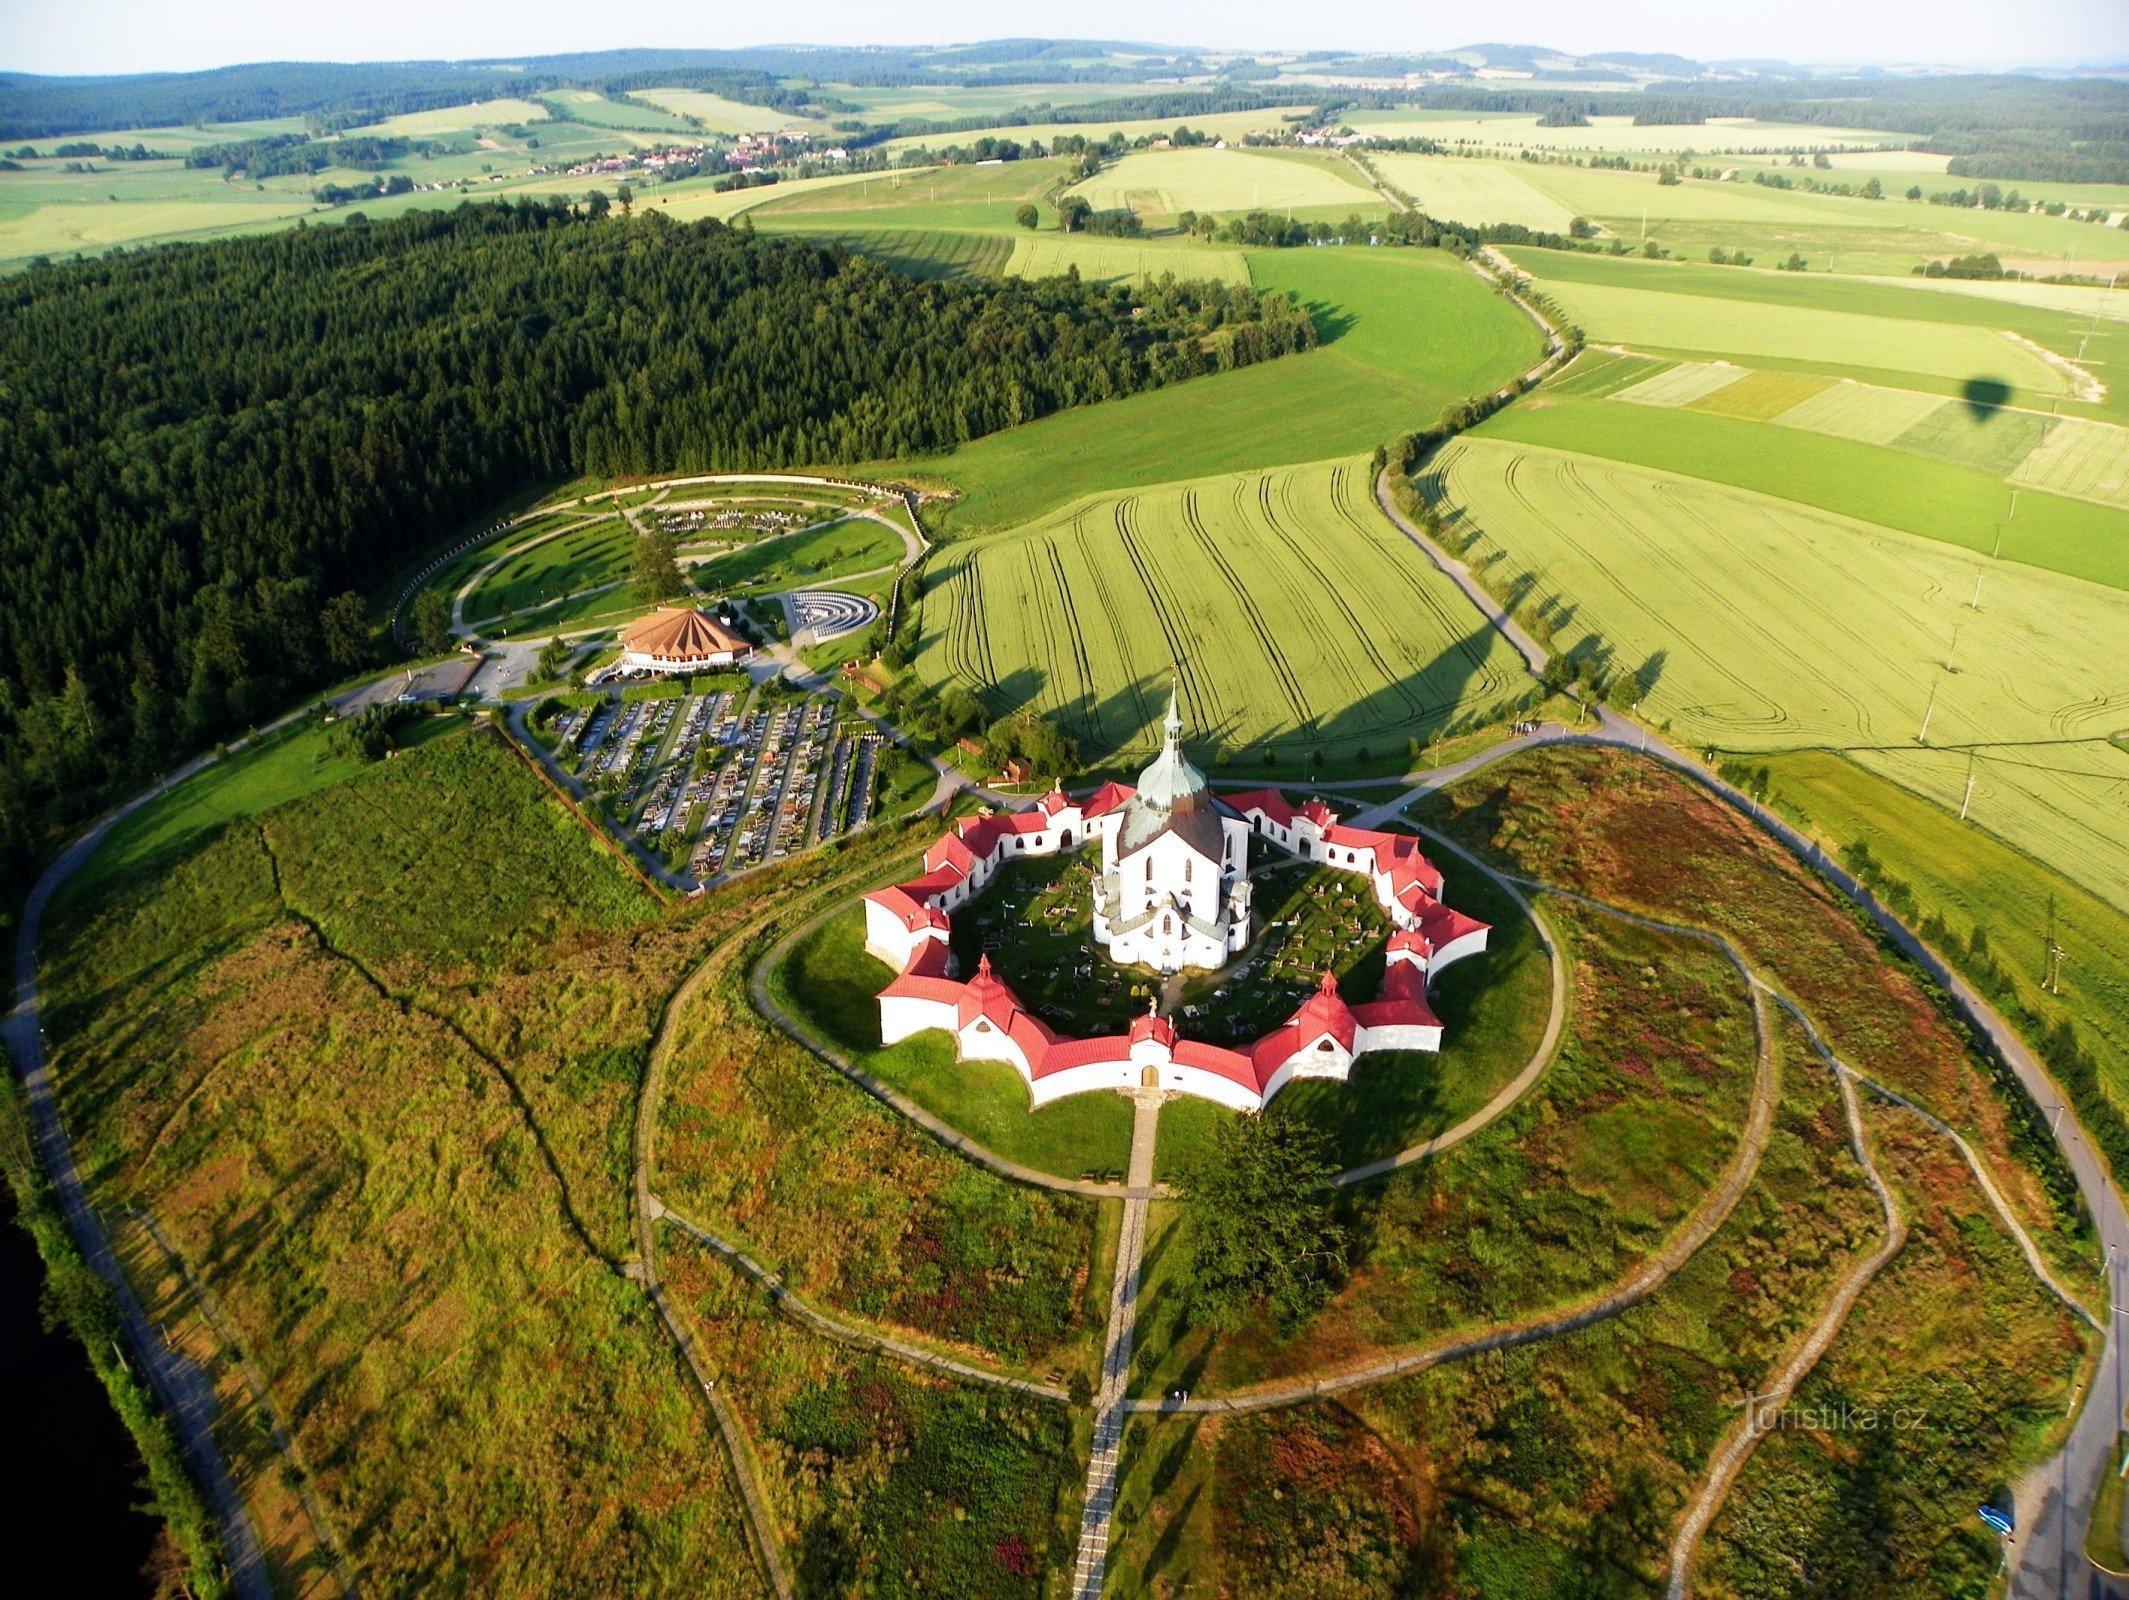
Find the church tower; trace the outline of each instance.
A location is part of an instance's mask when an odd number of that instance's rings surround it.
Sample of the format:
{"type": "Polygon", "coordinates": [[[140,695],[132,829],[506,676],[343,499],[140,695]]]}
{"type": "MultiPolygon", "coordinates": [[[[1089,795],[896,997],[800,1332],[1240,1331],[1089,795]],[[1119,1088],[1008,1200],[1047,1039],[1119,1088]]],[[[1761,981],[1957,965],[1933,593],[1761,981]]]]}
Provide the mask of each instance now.
{"type": "Polygon", "coordinates": [[[1176,694],[1171,690],[1161,751],[1141,773],[1134,793],[1102,837],[1102,870],[1095,896],[1094,936],[1119,963],[1143,963],[1164,972],[1217,968],[1249,938],[1248,823],[1222,806],[1210,792],[1204,774],[1189,761],[1180,743],[1183,727],[1176,694]]]}

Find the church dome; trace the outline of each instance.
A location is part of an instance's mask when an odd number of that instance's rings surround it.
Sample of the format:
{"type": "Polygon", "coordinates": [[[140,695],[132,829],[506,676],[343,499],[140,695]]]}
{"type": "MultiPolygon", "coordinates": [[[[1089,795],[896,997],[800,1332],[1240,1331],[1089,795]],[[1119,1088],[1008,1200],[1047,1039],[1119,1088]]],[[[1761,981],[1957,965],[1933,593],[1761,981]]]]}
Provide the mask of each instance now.
{"type": "Polygon", "coordinates": [[[1162,752],[1142,772],[1136,785],[1136,797],[1149,805],[1171,810],[1203,796],[1206,790],[1206,776],[1183,755],[1180,743],[1181,722],[1173,689],[1164,722],[1165,736],[1162,752]]]}
{"type": "Polygon", "coordinates": [[[1133,799],[1125,806],[1117,847],[1120,854],[1131,854],[1166,832],[1175,831],[1201,855],[1218,862],[1224,854],[1222,830],[1217,811],[1210,805],[1205,775],[1187,760],[1179,743],[1182,724],[1173,690],[1164,723],[1165,737],[1162,752],[1141,772],[1133,799]]]}

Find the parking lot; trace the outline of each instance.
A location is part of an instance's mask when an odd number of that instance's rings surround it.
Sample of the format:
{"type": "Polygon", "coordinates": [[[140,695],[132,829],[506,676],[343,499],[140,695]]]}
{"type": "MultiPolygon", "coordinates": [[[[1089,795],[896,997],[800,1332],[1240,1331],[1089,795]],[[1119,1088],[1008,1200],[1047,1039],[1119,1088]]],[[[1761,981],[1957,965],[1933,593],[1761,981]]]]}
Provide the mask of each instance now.
{"type": "Polygon", "coordinates": [[[759,685],[680,696],[625,701],[614,695],[558,715],[550,740],[557,758],[600,800],[615,830],[633,836],[677,873],[700,884],[776,861],[869,821],[880,736],[861,721],[847,720],[838,697],[780,695],[759,685]]]}

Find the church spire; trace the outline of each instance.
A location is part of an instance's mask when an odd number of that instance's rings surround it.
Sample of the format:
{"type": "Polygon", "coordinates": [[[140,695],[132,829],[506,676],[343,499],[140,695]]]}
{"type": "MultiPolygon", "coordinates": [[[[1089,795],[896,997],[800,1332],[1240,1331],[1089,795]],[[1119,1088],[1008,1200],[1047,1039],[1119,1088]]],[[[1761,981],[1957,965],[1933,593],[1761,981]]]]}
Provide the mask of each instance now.
{"type": "Polygon", "coordinates": [[[1172,747],[1178,744],[1183,725],[1178,708],[1178,687],[1172,679],[1170,700],[1164,720],[1167,744],[1172,747]]]}

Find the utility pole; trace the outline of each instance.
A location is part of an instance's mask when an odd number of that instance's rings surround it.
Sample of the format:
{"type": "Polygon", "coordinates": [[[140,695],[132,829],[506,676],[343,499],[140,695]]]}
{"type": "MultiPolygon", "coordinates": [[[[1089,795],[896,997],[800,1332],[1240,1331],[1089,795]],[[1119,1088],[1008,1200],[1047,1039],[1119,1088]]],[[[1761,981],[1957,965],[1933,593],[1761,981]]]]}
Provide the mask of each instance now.
{"type": "Polygon", "coordinates": [[[1969,610],[1978,611],[1978,598],[1984,574],[1982,571],[1977,570],[1973,593],[1969,602],[1969,610]]]}
{"type": "Polygon", "coordinates": [[[2061,970],[2067,954],[2066,949],[2051,940],[2048,947],[2048,968],[2047,977],[2043,985],[2044,989],[2058,996],[2062,993],[2060,978],[2061,970]]]}
{"type": "Polygon", "coordinates": [[[1936,689],[1933,683],[1930,693],[1929,699],[1917,738],[1917,743],[1926,745],[1928,728],[1933,713],[1936,689]]]}
{"type": "Polygon", "coordinates": [[[1959,821],[1966,822],[1970,803],[1976,780],[1974,752],[1970,748],[1969,757],[1969,766],[1962,803],[1959,814],[1959,821]]]}

